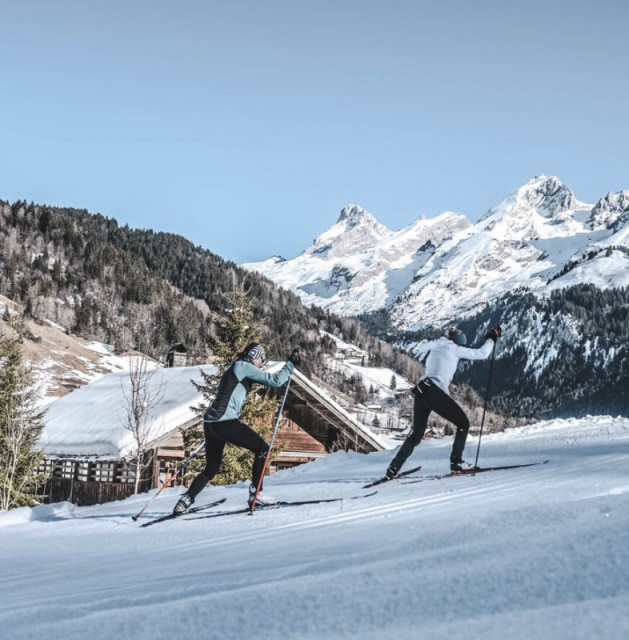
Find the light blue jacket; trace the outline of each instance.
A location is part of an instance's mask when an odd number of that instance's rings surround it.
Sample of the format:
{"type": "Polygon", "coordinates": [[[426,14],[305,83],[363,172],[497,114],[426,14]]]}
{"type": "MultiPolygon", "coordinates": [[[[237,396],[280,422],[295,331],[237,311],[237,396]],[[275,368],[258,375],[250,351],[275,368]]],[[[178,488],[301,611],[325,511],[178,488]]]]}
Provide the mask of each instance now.
{"type": "Polygon", "coordinates": [[[205,413],[204,422],[216,422],[236,419],[240,417],[245,401],[253,383],[257,383],[274,388],[279,388],[289,379],[293,372],[295,366],[289,360],[280,371],[274,374],[267,373],[246,360],[238,360],[227,369],[220,380],[214,400],[205,413]]]}

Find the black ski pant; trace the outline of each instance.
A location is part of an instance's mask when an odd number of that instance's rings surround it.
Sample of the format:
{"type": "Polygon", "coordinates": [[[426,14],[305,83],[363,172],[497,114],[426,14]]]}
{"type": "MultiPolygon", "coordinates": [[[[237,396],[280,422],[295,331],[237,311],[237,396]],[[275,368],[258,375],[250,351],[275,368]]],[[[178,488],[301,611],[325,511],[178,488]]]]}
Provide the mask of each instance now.
{"type": "Polygon", "coordinates": [[[457,463],[461,462],[470,423],[462,408],[446,393],[427,378],[421,381],[414,390],[414,396],[413,429],[402,445],[390,466],[395,472],[399,472],[402,466],[414,449],[421,441],[427,428],[428,418],[431,412],[435,412],[456,426],[456,432],[450,458],[451,462],[457,463]]]}
{"type": "Polygon", "coordinates": [[[238,419],[215,422],[204,422],[206,467],[193,481],[187,493],[194,499],[219,471],[223,455],[224,448],[227,443],[244,448],[254,453],[254,459],[252,471],[252,484],[257,487],[262,475],[265,461],[269,448],[267,444],[262,437],[247,425],[238,419]]]}

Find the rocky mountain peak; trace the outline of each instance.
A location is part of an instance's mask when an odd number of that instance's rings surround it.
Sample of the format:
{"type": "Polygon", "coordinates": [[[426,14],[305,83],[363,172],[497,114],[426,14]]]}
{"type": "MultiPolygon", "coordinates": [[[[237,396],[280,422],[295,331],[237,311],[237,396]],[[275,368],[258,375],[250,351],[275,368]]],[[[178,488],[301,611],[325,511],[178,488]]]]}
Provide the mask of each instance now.
{"type": "Polygon", "coordinates": [[[588,224],[590,228],[595,229],[611,228],[624,221],[629,219],[629,190],[624,190],[616,193],[610,192],[595,204],[588,219],[588,224]]]}
{"type": "Polygon", "coordinates": [[[629,191],[608,195],[595,205],[580,202],[557,177],[539,174],[493,207],[483,219],[472,225],[464,215],[447,212],[435,218],[416,220],[404,229],[390,231],[363,208],[356,205],[345,206],[337,223],[320,235],[312,246],[295,259],[258,269],[279,284],[295,291],[309,304],[315,304],[342,314],[352,315],[386,308],[390,311],[392,325],[405,330],[415,330],[424,326],[437,326],[453,318],[468,314],[507,292],[523,288],[533,291],[572,285],[575,281],[595,283],[599,286],[627,286],[626,248],[629,244],[629,191]],[[604,263],[604,246],[613,237],[613,245],[623,248],[604,263]],[[596,235],[585,221],[592,209],[596,235]],[[584,254],[600,255],[600,260],[580,260],[584,254]]]}
{"type": "Polygon", "coordinates": [[[354,226],[363,223],[371,223],[376,222],[374,216],[361,206],[353,204],[349,204],[342,209],[339,217],[337,223],[345,222],[349,226],[354,226]]]}
{"type": "Polygon", "coordinates": [[[344,207],[339,218],[335,224],[316,238],[313,244],[306,252],[330,259],[348,255],[365,249],[382,238],[390,234],[389,230],[378,222],[375,217],[365,209],[357,205],[351,204],[344,207]]]}
{"type": "Polygon", "coordinates": [[[572,210],[579,208],[580,204],[570,189],[561,182],[557,177],[541,174],[531,179],[522,187],[517,192],[518,199],[522,200],[539,211],[539,213],[548,217],[553,217],[565,211],[572,210]]]}

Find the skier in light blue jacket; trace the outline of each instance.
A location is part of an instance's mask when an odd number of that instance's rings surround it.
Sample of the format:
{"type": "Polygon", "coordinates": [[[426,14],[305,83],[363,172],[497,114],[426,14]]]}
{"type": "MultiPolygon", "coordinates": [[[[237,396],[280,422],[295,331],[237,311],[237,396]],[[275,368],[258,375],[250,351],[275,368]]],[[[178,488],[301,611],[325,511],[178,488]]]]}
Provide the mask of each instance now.
{"type": "MultiPolygon", "coordinates": [[[[254,458],[250,491],[250,503],[260,480],[269,447],[262,437],[239,419],[245,402],[253,383],[257,383],[274,388],[280,388],[291,376],[295,366],[300,364],[301,356],[299,349],[295,349],[282,369],[273,375],[262,370],[266,357],[264,347],[258,343],[250,343],[239,357],[224,373],[219,383],[214,400],[204,415],[204,426],[206,461],[206,467],[193,481],[187,492],[183,494],[175,506],[173,512],[178,515],[184,513],[194,502],[196,497],[213,478],[219,470],[223,455],[224,448],[227,443],[245,448],[254,453],[254,458]]],[[[270,504],[275,500],[262,494],[262,484],[257,497],[256,504],[270,504]]]]}

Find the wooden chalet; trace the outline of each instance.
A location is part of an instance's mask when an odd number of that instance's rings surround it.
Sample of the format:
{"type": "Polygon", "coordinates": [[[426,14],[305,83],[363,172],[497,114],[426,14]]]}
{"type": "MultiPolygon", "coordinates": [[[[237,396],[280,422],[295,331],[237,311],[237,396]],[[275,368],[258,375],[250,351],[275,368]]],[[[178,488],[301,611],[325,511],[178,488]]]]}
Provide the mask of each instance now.
{"type": "Polygon", "coordinates": [[[277,441],[280,452],[272,464],[272,471],[311,461],[332,451],[342,449],[367,453],[388,448],[388,444],[339,405],[323,388],[306,378],[299,370],[295,370],[292,377],[284,415],[286,419],[279,430],[277,441]]]}
{"type": "MultiPolygon", "coordinates": [[[[129,396],[130,379],[128,371],[110,374],[49,404],[44,420],[45,425],[40,446],[46,454],[41,470],[50,476],[44,491],[50,503],[67,500],[79,505],[96,504],[128,497],[134,492],[136,446],[131,432],[125,429],[126,400],[129,396]]],[[[150,379],[155,405],[147,417],[150,439],[147,448],[151,462],[143,474],[141,488],[145,491],[160,485],[168,470],[186,457],[180,431],[199,424],[200,420],[193,407],[202,402],[202,395],[190,381],[201,383],[201,370],[210,373],[215,371],[215,366],[159,368],[150,379]]]]}

